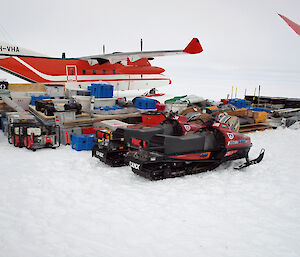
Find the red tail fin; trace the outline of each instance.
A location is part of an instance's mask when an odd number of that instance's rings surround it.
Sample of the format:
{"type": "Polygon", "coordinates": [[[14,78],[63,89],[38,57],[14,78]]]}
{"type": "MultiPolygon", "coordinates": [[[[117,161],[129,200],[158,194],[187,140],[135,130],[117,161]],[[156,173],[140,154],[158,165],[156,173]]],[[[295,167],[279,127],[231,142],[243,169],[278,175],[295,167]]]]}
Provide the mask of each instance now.
{"type": "Polygon", "coordinates": [[[183,52],[191,54],[195,54],[200,53],[203,51],[202,47],[198,39],[197,38],[193,38],[191,41],[183,51],[183,52]]]}
{"type": "Polygon", "coordinates": [[[278,14],[294,31],[300,36],[300,25],[299,25],[294,22],[290,20],[284,16],[280,14],[278,14]]]}

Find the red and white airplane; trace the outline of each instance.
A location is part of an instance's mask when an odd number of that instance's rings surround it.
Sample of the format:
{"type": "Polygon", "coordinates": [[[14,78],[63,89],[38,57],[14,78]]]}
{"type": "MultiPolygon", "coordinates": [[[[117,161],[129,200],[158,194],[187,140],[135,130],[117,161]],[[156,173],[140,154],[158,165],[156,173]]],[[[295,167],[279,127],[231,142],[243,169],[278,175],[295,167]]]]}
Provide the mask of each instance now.
{"type": "Polygon", "coordinates": [[[189,44],[182,50],[144,51],[137,52],[117,53],[106,54],[76,58],[56,58],[50,57],[28,50],[16,45],[0,42],[0,69],[10,73],[27,81],[32,82],[56,84],[70,82],[82,83],[99,82],[108,83],[113,85],[115,90],[123,90],[153,88],[171,84],[171,80],[162,74],[165,70],[163,68],[151,66],[149,61],[155,57],[182,54],[196,54],[202,52],[203,50],[197,38],[193,38],[189,44]]]}
{"type": "Polygon", "coordinates": [[[292,28],[300,37],[300,25],[299,25],[286,17],[285,16],[278,13],[278,15],[292,28]]]}

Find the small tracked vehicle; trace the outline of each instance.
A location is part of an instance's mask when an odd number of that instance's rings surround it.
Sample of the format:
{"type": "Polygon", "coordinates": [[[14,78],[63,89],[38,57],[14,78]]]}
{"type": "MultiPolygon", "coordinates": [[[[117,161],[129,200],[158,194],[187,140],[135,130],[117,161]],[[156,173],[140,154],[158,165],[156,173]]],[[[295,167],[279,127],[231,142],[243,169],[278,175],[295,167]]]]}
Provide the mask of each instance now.
{"type": "Polygon", "coordinates": [[[250,137],[234,131],[231,131],[226,124],[217,122],[210,126],[205,126],[194,133],[183,136],[173,136],[161,134],[154,135],[150,140],[148,147],[136,149],[135,151],[129,151],[126,157],[126,159],[133,172],[150,180],[156,180],[181,176],[202,172],[214,169],[224,162],[238,159],[245,158],[246,162],[235,169],[241,169],[260,162],[263,158],[264,154],[264,149],[262,149],[259,156],[255,159],[250,161],[248,155],[250,149],[252,145],[250,137]]]}
{"type": "Polygon", "coordinates": [[[248,157],[248,153],[252,145],[250,137],[232,130],[224,123],[216,122],[212,120],[208,122],[198,122],[179,115],[172,115],[157,126],[150,128],[143,129],[121,128],[113,132],[97,131],[98,143],[93,150],[93,155],[110,166],[120,166],[129,165],[133,172],[151,180],[155,180],[174,177],[197,173],[214,169],[224,162],[243,158],[247,159],[245,163],[236,169],[240,169],[262,161],[264,154],[264,148],[256,159],[250,161],[248,157]]]}

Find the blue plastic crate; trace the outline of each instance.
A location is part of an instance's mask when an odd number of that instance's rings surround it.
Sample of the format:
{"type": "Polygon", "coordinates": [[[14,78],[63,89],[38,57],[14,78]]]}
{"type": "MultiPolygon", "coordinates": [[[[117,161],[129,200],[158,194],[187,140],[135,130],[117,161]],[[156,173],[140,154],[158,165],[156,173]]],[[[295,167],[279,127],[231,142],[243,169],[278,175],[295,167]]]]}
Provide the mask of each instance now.
{"type": "Polygon", "coordinates": [[[246,100],[244,99],[232,98],[234,99],[229,99],[229,104],[231,104],[238,108],[246,108],[246,100]]]}
{"type": "Polygon", "coordinates": [[[247,106],[246,108],[253,111],[267,112],[267,113],[271,112],[271,110],[267,108],[257,107],[247,106]]]}
{"type": "Polygon", "coordinates": [[[136,108],[141,109],[156,109],[157,100],[149,98],[137,98],[135,104],[136,104],[136,108]]]}
{"type": "Polygon", "coordinates": [[[108,111],[113,110],[111,107],[107,106],[106,105],[103,109],[104,111],[108,111]]]}
{"type": "Polygon", "coordinates": [[[4,133],[4,124],[3,126],[4,121],[8,120],[5,118],[1,118],[1,128],[4,133]]]}
{"type": "Polygon", "coordinates": [[[35,105],[35,101],[38,100],[50,99],[50,96],[45,95],[41,95],[39,96],[31,96],[31,100],[30,104],[33,105],[35,105]]]}
{"type": "Polygon", "coordinates": [[[96,143],[96,138],[92,135],[79,135],[81,136],[72,135],[72,149],[73,149],[77,151],[88,150],[92,150],[92,149],[96,143]]]}
{"type": "Polygon", "coordinates": [[[112,98],[113,96],[113,85],[101,84],[91,84],[90,91],[91,89],[91,96],[94,96],[96,98],[112,98]]]}

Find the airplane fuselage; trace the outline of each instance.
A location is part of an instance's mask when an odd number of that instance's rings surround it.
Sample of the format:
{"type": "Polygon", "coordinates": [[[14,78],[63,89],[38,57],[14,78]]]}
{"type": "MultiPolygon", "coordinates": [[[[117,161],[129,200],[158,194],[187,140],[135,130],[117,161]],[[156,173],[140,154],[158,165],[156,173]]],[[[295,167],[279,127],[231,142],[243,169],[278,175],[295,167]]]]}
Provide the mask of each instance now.
{"type": "Polygon", "coordinates": [[[116,52],[109,54],[96,55],[77,58],[52,58],[7,42],[0,42],[0,69],[10,73],[23,79],[30,82],[46,83],[50,84],[55,83],[67,83],[65,82],[83,83],[100,82],[112,84],[115,90],[124,90],[154,88],[171,84],[171,80],[162,74],[165,70],[163,68],[151,66],[149,61],[156,57],[181,54],[194,54],[201,53],[203,50],[198,39],[194,37],[187,46],[182,50],[169,50],[151,51],[129,52],[116,52]]]}
{"type": "Polygon", "coordinates": [[[142,65],[133,63],[130,65],[123,65],[119,63],[112,64],[109,62],[105,62],[101,64],[95,60],[87,60],[72,58],[65,59],[59,58],[39,57],[9,56],[2,55],[0,58],[0,69],[8,72],[30,82],[47,83],[83,82],[91,82],[104,81],[102,82],[113,84],[116,90],[122,90],[146,88],[156,87],[170,84],[171,80],[160,73],[164,72],[164,68],[155,67],[145,64],[142,65]]]}

